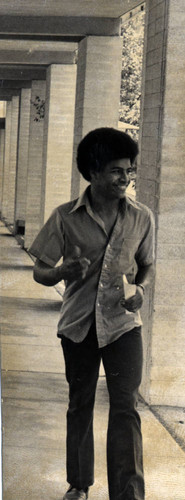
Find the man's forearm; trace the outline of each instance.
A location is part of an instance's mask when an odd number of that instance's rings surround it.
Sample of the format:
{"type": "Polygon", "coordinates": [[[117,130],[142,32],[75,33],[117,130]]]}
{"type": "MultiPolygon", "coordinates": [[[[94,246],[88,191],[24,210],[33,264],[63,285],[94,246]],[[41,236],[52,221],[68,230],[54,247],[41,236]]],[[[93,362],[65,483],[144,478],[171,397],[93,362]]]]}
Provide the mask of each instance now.
{"type": "Polygon", "coordinates": [[[85,279],[88,270],[91,263],[89,259],[82,257],[75,256],[73,257],[66,258],[62,265],[56,267],[52,267],[42,261],[38,259],[34,267],[34,278],[37,282],[46,286],[53,286],[62,280],[68,281],[72,282],[76,280],[85,279]]]}
{"type": "Polygon", "coordinates": [[[63,279],[62,272],[62,266],[54,267],[52,267],[40,261],[37,261],[34,268],[34,277],[35,281],[46,286],[53,286],[63,279]]]}
{"type": "Polygon", "coordinates": [[[139,267],[138,270],[135,281],[137,285],[138,284],[143,285],[144,288],[148,286],[152,281],[154,274],[154,267],[152,263],[151,265],[147,266],[139,267]]]}

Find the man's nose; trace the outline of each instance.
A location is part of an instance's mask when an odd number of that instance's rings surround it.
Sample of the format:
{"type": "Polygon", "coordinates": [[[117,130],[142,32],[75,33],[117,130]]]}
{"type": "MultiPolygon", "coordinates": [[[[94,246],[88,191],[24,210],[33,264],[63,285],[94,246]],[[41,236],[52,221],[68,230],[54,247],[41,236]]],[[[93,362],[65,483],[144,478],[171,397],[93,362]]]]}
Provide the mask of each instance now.
{"type": "Polygon", "coordinates": [[[128,181],[128,175],[126,171],[124,169],[120,174],[120,180],[126,182],[128,181]]]}

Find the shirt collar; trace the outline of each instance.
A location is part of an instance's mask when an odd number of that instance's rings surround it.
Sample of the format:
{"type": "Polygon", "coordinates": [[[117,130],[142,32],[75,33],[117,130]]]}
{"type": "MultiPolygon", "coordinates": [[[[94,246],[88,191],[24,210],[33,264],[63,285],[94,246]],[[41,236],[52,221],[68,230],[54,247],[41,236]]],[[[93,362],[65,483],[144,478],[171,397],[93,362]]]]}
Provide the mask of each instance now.
{"type": "MultiPolygon", "coordinates": [[[[86,210],[86,211],[91,218],[94,219],[106,234],[108,237],[105,227],[104,221],[94,212],[93,212],[89,199],[88,193],[90,189],[89,185],[86,189],[80,196],[76,201],[73,207],[70,211],[69,214],[70,214],[77,211],[80,207],[84,206],[86,210]]],[[[121,222],[122,225],[122,221],[125,215],[126,205],[126,197],[122,200],[120,200],[120,203],[116,222],[115,223],[115,228],[118,224],[118,228],[121,222]]]]}
{"type": "MultiPolygon", "coordinates": [[[[70,211],[69,213],[71,214],[72,213],[79,209],[81,206],[85,206],[86,207],[86,211],[92,216],[92,210],[91,205],[89,199],[88,193],[90,189],[90,188],[89,184],[85,190],[76,201],[73,207],[70,211]]],[[[131,199],[127,196],[125,196],[121,201],[120,206],[120,210],[123,217],[125,215],[125,211],[128,205],[133,205],[138,209],[137,203],[135,202],[136,201],[131,199]]]]}
{"type": "Polygon", "coordinates": [[[90,204],[87,192],[88,192],[89,188],[89,185],[86,189],[80,196],[75,203],[73,207],[70,211],[69,213],[72,213],[79,209],[81,206],[85,206],[87,210],[90,206],[90,204]]]}

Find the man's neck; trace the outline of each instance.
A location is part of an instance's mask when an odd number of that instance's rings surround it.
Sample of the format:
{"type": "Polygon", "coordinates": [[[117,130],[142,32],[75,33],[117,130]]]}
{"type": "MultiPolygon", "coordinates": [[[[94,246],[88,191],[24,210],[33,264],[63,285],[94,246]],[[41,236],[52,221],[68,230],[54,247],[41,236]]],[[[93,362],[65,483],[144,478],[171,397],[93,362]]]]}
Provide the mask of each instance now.
{"type": "Polygon", "coordinates": [[[90,202],[93,210],[98,213],[103,213],[107,214],[115,212],[114,213],[118,211],[118,209],[120,201],[118,198],[113,198],[109,199],[102,193],[97,193],[94,189],[92,185],[91,186],[89,192],[90,198],[90,202]]]}

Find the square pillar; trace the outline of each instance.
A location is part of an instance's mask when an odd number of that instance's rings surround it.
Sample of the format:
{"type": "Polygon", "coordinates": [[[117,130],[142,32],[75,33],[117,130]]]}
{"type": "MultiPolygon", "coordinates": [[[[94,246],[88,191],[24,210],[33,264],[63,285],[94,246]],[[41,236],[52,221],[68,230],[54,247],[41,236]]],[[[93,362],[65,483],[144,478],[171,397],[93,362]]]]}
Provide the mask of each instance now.
{"type": "Polygon", "coordinates": [[[20,114],[20,123],[19,132],[18,151],[17,174],[16,196],[15,217],[15,226],[17,227],[24,224],[26,216],[26,207],[27,185],[28,156],[29,136],[30,115],[31,95],[31,89],[23,88],[21,91],[20,114]]]}
{"type": "Polygon", "coordinates": [[[139,170],[138,199],[145,203],[152,208],[156,218],[156,234],[157,238],[156,253],[156,276],[150,296],[150,300],[146,300],[143,315],[150,318],[144,329],[144,338],[146,362],[144,369],[142,391],[144,397],[153,405],[161,405],[184,406],[185,402],[183,388],[185,376],[184,364],[185,294],[184,282],[185,270],[185,237],[184,224],[185,202],[184,190],[185,186],[184,145],[185,126],[184,101],[185,75],[184,69],[185,59],[184,0],[147,0],[147,22],[145,54],[145,78],[143,100],[140,166],[139,170]]]}
{"type": "Polygon", "coordinates": [[[11,128],[10,147],[9,170],[9,176],[8,199],[8,204],[7,215],[8,223],[14,226],[15,210],[15,200],[16,180],[17,158],[18,136],[19,114],[19,96],[12,96],[11,119],[11,128]]]}
{"type": "Polygon", "coordinates": [[[46,104],[44,130],[44,138],[42,186],[42,223],[47,219],[55,207],[70,200],[72,165],[73,149],[74,127],[75,93],[76,95],[76,64],[71,65],[52,65],[47,69],[46,90],[46,104]]]}
{"type": "Polygon", "coordinates": [[[12,101],[7,101],[6,115],[5,124],[5,137],[4,158],[4,166],[3,175],[2,196],[2,217],[6,220],[7,220],[8,212],[8,205],[9,183],[9,173],[10,153],[10,149],[11,127],[11,119],[12,101]]]}
{"type": "Polygon", "coordinates": [[[4,156],[5,138],[5,129],[0,129],[0,214],[2,211],[2,202],[3,186],[4,168],[4,156]]]}
{"type": "Polygon", "coordinates": [[[77,197],[87,184],[79,175],[76,165],[76,155],[77,147],[83,136],[85,136],[89,131],[99,127],[104,127],[109,126],[117,128],[119,116],[120,87],[121,77],[122,45],[122,39],[119,37],[104,37],[88,36],[79,43],[77,78],[76,107],[75,114],[75,125],[74,148],[73,161],[72,184],[71,194],[72,198],[77,197]]]}
{"type": "Polygon", "coordinates": [[[37,110],[38,99],[40,99],[39,103],[41,104],[45,102],[46,82],[41,80],[32,80],[31,97],[30,119],[29,134],[28,159],[27,186],[26,211],[25,234],[24,247],[28,248],[31,244],[34,238],[39,231],[42,224],[41,205],[42,177],[43,147],[44,116],[41,111],[41,116],[37,110]]]}
{"type": "Polygon", "coordinates": [[[12,97],[11,120],[11,129],[10,148],[9,171],[9,176],[8,199],[8,206],[7,215],[8,223],[14,226],[15,212],[15,200],[16,180],[17,158],[18,136],[19,114],[19,96],[14,96],[12,97]]]}

